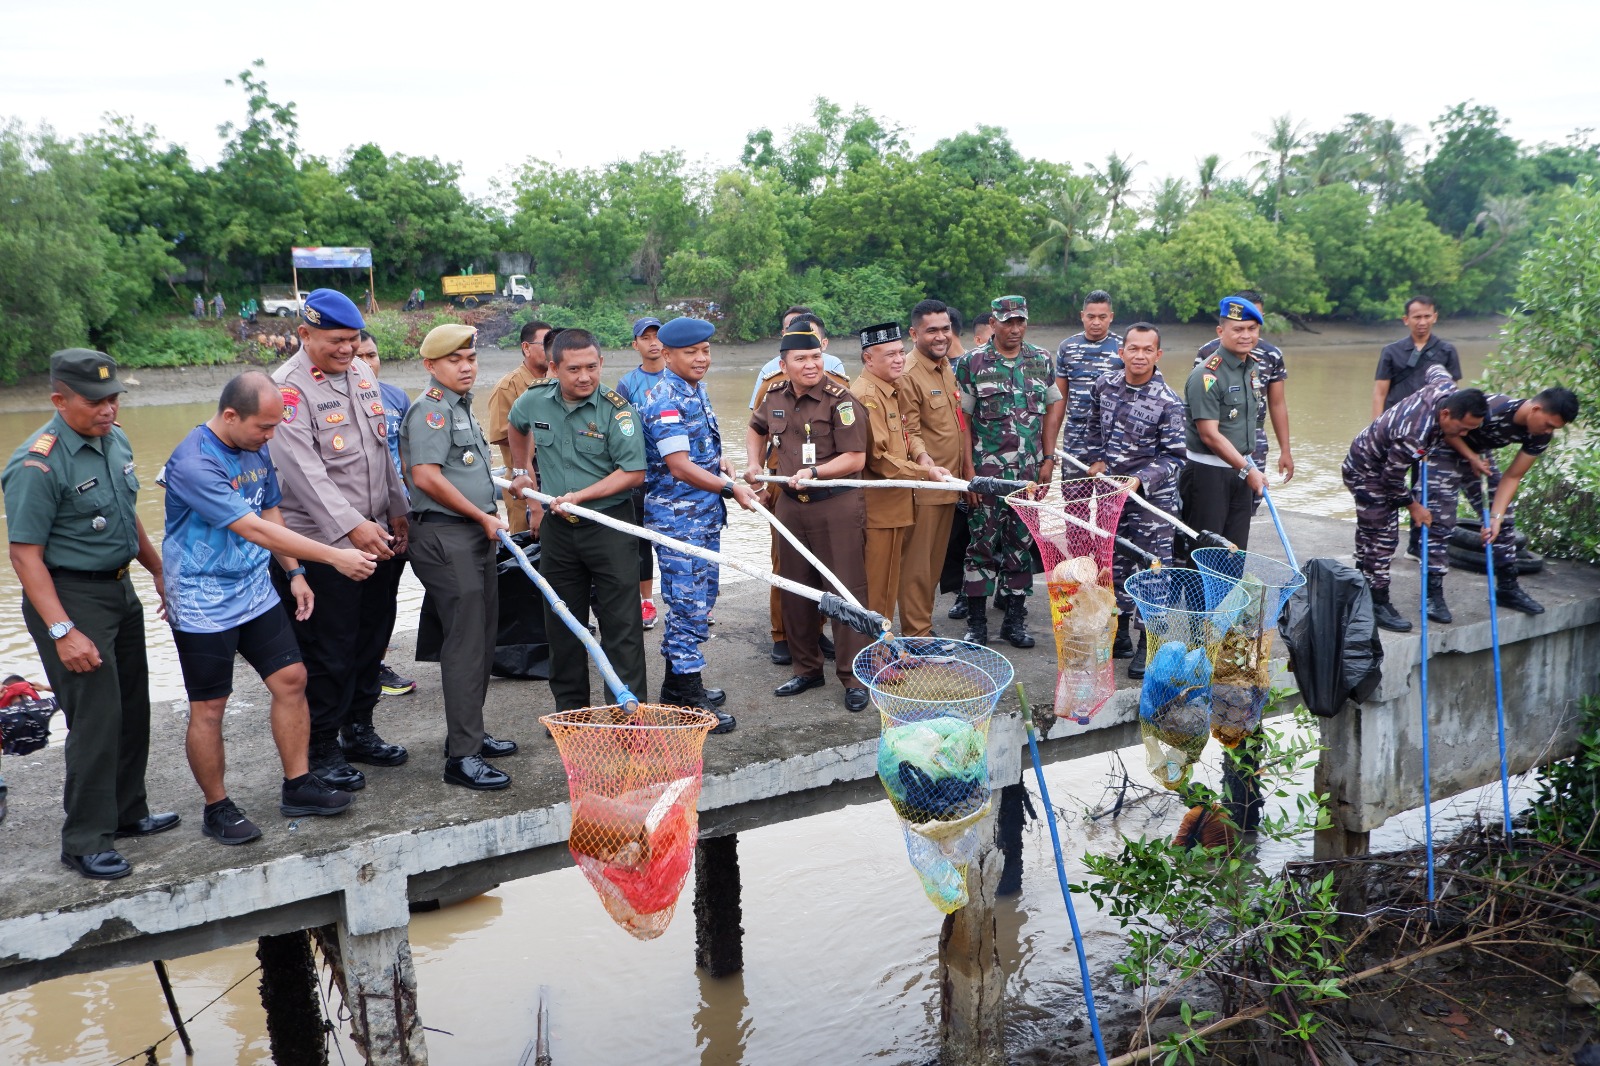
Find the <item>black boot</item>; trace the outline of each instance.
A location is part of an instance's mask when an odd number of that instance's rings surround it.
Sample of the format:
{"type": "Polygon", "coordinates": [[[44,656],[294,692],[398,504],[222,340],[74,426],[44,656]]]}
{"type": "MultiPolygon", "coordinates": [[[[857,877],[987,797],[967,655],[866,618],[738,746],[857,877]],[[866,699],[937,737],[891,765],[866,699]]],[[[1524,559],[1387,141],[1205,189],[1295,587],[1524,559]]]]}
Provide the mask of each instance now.
{"type": "Polygon", "coordinates": [[[1452,624],[1453,616],[1445,600],[1443,584],[1444,574],[1428,573],[1426,585],[1427,616],[1429,620],[1441,624],[1452,624]]]}
{"type": "Polygon", "coordinates": [[[946,616],[951,619],[965,619],[968,615],[968,598],[958,593],[953,604],[949,609],[946,616]]]}
{"type": "Polygon", "coordinates": [[[1421,540],[1420,535],[1422,526],[1413,524],[1410,528],[1406,553],[1412,557],[1420,559],[1421,545],[1421,540]]]}
{"type": "Polygon", "coordinates": [[[962,639],[968,643],[989,644],[989,638],[986,614],[986,597],[982,595],[974,596],[966,596],[968,625],[962,639]]]}
{"type": "Polygon", "coordinates": [[[1147,652],[1146,631],[1140,628],[1138,640],[1128,667],[1128,676],[1130,680],[1140,680],[1145,676],[1147,661],[1147,652]]]}
{"type": "Polygon", "coordinates": [[[328,786],[346,792],[357,791],[365,787],[365,776],[350,765],[342,751],[337,734],[325,735],[313,735],[310,740],[308,750],[309,771],[328,786]]]}
{"type": "Polygon", "coordinates": [[[719,724],[711,730],[711,734],[723,734],[732,731],[736,726],[736,718],[720,711],[707,693],[700,673],[677,674],[669,666],[660,689],[660,702],[669,705],[701,709],[716,716],[719,724]]]}
{"type": "Polygon", "coordinates": [[[1012,593],[1005,598],[1004,617],[1000,632],[1001,637],[1006,640],[1015,648],[1026,649],[1034,647],[1036,643],[1026,629],[1027,610],[1025,597],[1012,593]]]}
{"type": "Polygon", "coordinates": [[[404,764],[409,756],[407,750],[402,746],[385,742],[377,732],[371,722],[352,721],[341,730],[340,745],[346,760],[353,763],[363,763],[380,766],[396,766],[404,764]]]}
{"type": "Polygon", "coordinates": [[[1371,590],[1375,624],[1380,628],[1395,632],[1409,632],[1412,628],[1412,623],[1400,615],[1390,602],[1389,590],[1385,588],[1371,590]]]}
{"type": "Polygon", "coordinates": [[[1125,615],[1118,615],[1116,631],[1111,653],[1112,659],[1128,659],[1134,656],[1133,645],[1129,635],[1129,617],[1125,615]]]}
{"type": "Polygon", "coordinates": [[[1517,574],[1514,567],[1509,567],[1502,570],[1496,569],[1496,604],[1531,615],[1544,614],[1544,607],[1520,588],[1517,574]]]}

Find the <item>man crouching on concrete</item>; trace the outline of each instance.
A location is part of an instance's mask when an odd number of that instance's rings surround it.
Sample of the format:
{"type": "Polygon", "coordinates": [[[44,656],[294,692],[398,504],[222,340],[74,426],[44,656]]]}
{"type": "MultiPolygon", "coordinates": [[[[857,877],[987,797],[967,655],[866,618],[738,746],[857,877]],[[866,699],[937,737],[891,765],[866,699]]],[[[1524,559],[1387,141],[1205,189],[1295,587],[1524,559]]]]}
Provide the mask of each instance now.
{"type": "Polygon", "coordinates": [[[279,387],[265,374],[254,370],[235,377],[223,390],[216,415],[181,440],[156,481],[167,489],[163,565],[169,617],[190,703],[186,748],[189,764],[206,800],[201,832],[226,845],[244,844],[263,835],[226,793],[222,717],[232,689],[234,654],[242,655],[261,676],[271,695],[270,724],[284,769],[279,811],[287,817],[342,814],[352,797],[325,784],[308,772],[309,709],[305,692],[307,675],[298,645],[268,571],[273,554],[290,581],[300,622],[311,616],[315,601],[300,560],[329,564],[351,580],[363,580],[374,572],[373,556],[355,549],[334,549],[285,528],[280,510],[281,494],[268,445],[284,415],[279,387]]]}

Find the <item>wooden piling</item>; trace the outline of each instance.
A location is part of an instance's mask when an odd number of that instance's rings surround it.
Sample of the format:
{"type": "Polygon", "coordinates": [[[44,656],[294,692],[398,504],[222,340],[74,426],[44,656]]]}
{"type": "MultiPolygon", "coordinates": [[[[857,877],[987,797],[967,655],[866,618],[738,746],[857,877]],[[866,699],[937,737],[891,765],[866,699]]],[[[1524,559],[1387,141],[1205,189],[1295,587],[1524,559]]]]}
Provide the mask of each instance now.
{"type": "Polygon", "coordinates": [[[967,876],[969,905],[945,918],[940,937],[940,1066],[1004,1066],[1006,1061],[1004,1045],[1004,1004],[1005,976],[999,955],[994,904],[1005,861],[999,848],[986,848],[969,866],[967,876]]]}
{"type": "Polygon", "coordinates": [[[698,840],[696,847],[694,909],[696,928],[696,965],[715,978],[743,972],[741,890],[737,848],[737,833],[698,840]]]}
{"type": "Polygon", "coordinates": [[[327,1066],[325,1022],[318,995],[318,979],[308,931],[258,937],[256,955],[261,965],[259,992],[265,1015],[272,1058],[275,1063],[303,1063],[309,1066],[327,1066]]]}

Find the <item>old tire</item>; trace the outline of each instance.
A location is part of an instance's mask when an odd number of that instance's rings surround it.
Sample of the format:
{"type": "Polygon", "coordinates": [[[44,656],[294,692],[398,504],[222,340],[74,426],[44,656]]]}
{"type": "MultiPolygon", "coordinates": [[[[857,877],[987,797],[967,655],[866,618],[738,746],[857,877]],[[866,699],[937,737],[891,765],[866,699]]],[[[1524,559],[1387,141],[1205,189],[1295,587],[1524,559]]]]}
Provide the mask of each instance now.
{"type": "Polygon", "coordinates": [[[292,313],[290,309],[286,307],[280,307],[274,312],[274,316],[282,318],[290,317],[292,313]]]}

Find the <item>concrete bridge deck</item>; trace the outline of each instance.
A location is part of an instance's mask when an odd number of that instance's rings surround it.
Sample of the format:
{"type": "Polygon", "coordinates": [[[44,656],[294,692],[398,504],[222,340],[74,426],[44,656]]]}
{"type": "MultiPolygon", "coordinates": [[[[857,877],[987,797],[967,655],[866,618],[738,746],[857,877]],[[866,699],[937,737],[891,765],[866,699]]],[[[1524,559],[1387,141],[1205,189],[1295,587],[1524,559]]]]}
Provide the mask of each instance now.
{"type": "MultiPolygon", "coordinates": [[[[485,714],[491,733],[520,741],[523,751],[500,763],[515,779],[507,791],[477,795],[441,783],[443,723],[436,665],[417,664],[418,692],[381,702],[377,721],[385,737],[408,745],[413,757],[403,768],[366,768],[369,784],[342,818],[287,821],[275,812],[279,768],[265,723],[266,693],[244,666],[228,721],[231,795],[265,831],[259,842],[225,848],[199,834],[200,798],[183,758],[183,707],[156,707],[148,788],[153,810],[179,809],[185,824],[160,837],[122,842],[135,873],[110,884],[82,880],[58,862],[60,746],[5,762],[11,813],[0,833],[0,992],[66,974],[174,957],[267,935],[335,923],[352,938],[404,936],[408,900],[450,898],[567,864],[568,796],[562,764],[535,718],[551,707],[544,682],[494,680],[485,714]]],[[[708,651],[708,681],[726,687],[739,729],[706,742],[701,833],[716,836],[883,797],[875,776],[876,713],[848,714],[831,671],[827,687],[779,701],[768,694],[789,672],[767,662],[766,586],[748,581],[725,587],[708,651]]],[[[1515,766],[1560,755],[1572,729],[1561,724],[1566,702],[1592,688],[1600,651],[1600,571],[1557,562],[1524,583],[1550,610],[1538,619],[1503,612],[1499,625],[1507,653],[1507,698],[1514,731],[1527,739],[1512,751],[1515,766]]],[[[1412,805],[1417,780],[1408,731],[1395,710],[1413,699],[1419,640],[1415,636],[1386,638],[1386,679],[1375,704],[1332,720],[1326,785],[1336,792],[1335,822],[1357,835],[1412,805]]],[[[1490,676],[1472,661],[1489,645],[1483,576],[1457,572],[1448,581],[1456,625],[1435,628],[1434,798],[1483,782],[1483,752],[1493,759],[1494,718],[1490,676]]],[[[1044,744],[1046,758],[1070,760],[1136,742],[1136,694],[1122,679],[1120,692],[1087,727],[1060,721],[1044,744]]],[[[991,774],[994,788],[1020,779],[1025,744],[1014,689],[1003,698],[991,731],[991,774]]],[[[1285,515],[1298,558],[1351,556],[1353,525],[1335,519],[1285,515]]],[[[1035,609],[1036,649],[1022,652],[1000,643],[1035,702],[1049,700],[1056,674],[1053,645],[1035,609]]],[[[1414,617],[1418,586],[1415,563],[1402,555],[1393,594],[1402,611],[1414,617]]],[[[1281,556],[1270,522],[1262,515],[1251,533],[1257,551],[1281,556]]],[[[650,655],[651,680],[659,684],[660,659],[650,655]]]]}

